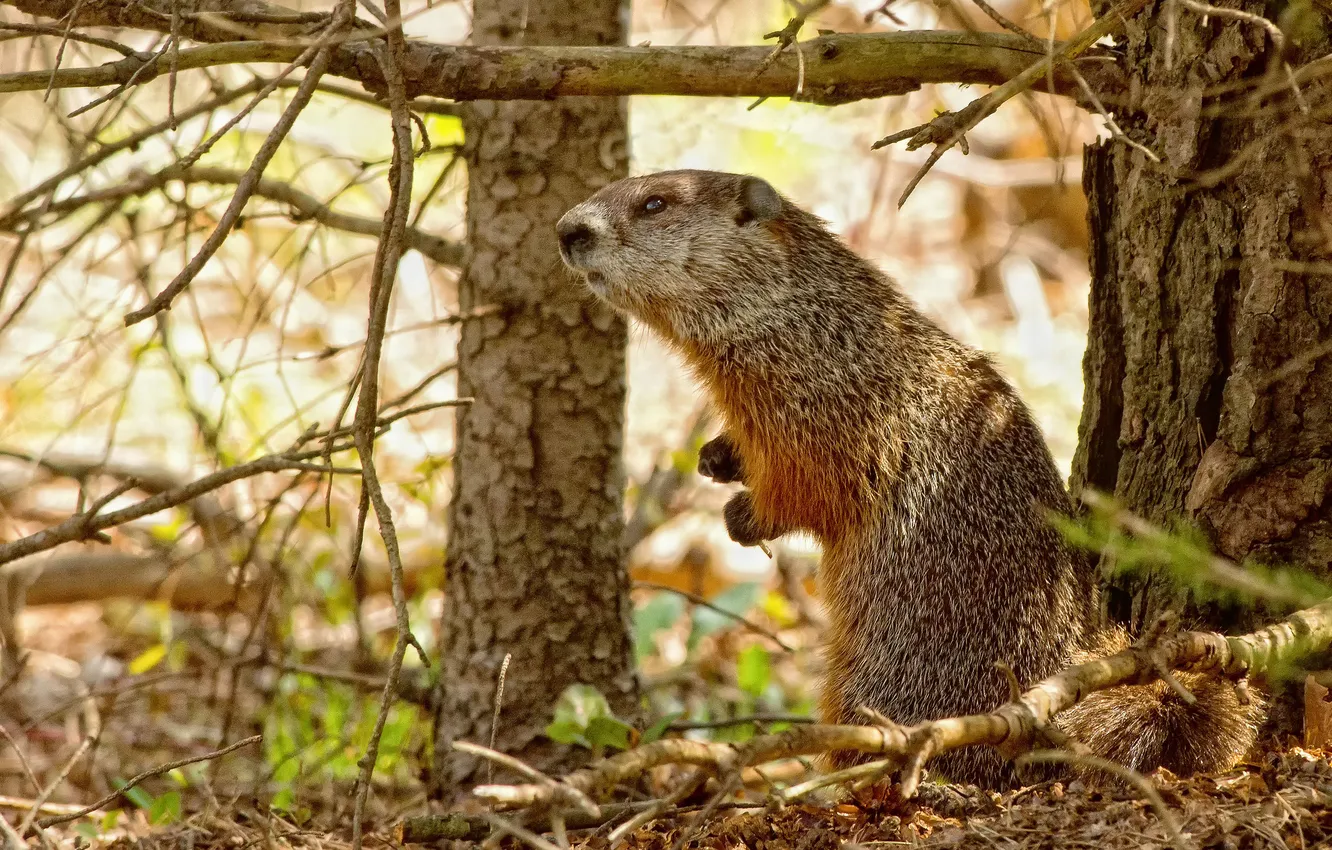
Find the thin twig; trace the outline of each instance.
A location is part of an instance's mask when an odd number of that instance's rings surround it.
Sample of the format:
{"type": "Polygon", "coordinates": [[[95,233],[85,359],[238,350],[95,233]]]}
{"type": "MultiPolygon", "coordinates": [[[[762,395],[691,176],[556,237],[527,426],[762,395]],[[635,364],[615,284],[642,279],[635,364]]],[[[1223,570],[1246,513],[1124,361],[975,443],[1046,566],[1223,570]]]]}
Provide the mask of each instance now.
{"type": "Polygon", "coordinates": [[[897,204],[902,206],[923,178],[946,151],[957,145],[967,153],[965,134],[1015,96],[1029,89],[1055,65],[1075,58],[1093,46],[1099,39],[1116,31],[1130,18],[1146,6],[1148,0],[1121,0],[1114,7],[1055,51],[1034,63],[1021,73],[990,93],[974,101],[960,111],[944,113],[926,124],[890,135],[872,145],[873,150],[906,139],[908,150],[914,150],[926,144],[933,144],[935,148],[904,189],[897,204]]]}
{"type": "MultiPolygon", "coordinates": [[[[299,116],[312,97],[318,83],[330,64],[331,48],[322,40],[306,52],[314,52],[308,71],[290,102],[257,152],[250,166],[237,184],[235,194],[213,230],[198,251],[168,285],[144,307],[130,312],[124,319],[127,327],[169,308],[175,297],[189,285],[231,232],[267,166],[299,116]]],[[[333,33],[342,27],[335,22],[333,33]]]]}
{"type": "Polygon", "coordinates": [[[402,70],[406,49],[400,0],[385,0],[384,10],[389,21],[384,47],[374,53],[386,81],[393,139],[393,156],[389,171],[390,197],[384,215],[384,234],[377,251],[371,281],[366,340],[360,371],[362,378],[354,421],[355,441],[365,470],[357,523],[357,553],[369,506],[373,507],[379,531],[389,561],[391,594],[396,618],[396,641],[376,721],[360,765],[353,811],[352,849],[361,850],[363,839],[363,817],[383,731],[396,694],[397,685],[407,648],[412,645],[425,662],[425,652],[411,633],[401,560],[392,512],[384,498],[374,461],[380,360],[388,319],[389,307],[410,213],[414,153],[405,81],[402,70]]]}
{"type": "Polygon", "coordinates": [[[786,643],[775,633],[757,624],[743,616],[726,610],[718,606],[699,595],[663,584],[643,581],[634,581],[634,587],[673,593],[681,596],[695,604],[707,608],[744,626],[754,632],[771,640],[786,652],[792,652],[796,650],[786,643]]]}
{"type": "MultiPolygon", "coordinates": [[[[512,653],[506,653],[501,665],[496,688],[490,733],[489,748],[494,752],[503,702],[504,689],[507,671],[512,658],[512,653]]],[[[493,781],[493,761],[487,761],[487,782],[493,781]]]]}
{"type": "Polygon", "coordinates": [[[223,748],[199,755],[185,758],[156,766],[133,776],[129,781],[101,799],[77,811],[67,814],[43,819],[39,824],[44,828],[66,823],[96,811],[111,803],[144,780],[192,764],[217,759],[237,750],[262,741],[263,735],[254,735],[223,748]]]}

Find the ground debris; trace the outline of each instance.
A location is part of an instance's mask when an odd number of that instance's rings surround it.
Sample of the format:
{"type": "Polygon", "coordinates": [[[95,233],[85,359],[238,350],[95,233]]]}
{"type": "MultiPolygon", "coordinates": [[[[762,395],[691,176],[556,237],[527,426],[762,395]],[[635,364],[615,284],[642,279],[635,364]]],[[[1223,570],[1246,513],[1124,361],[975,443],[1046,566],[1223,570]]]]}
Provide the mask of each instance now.
{"type": "MultiPolygon", "coordinates": [[[[1148,803],[1128,790],[1089,789],[1078,782],[1047,782],[1014,792],[991,794],[955,786],[922,786],[921,799],[903,802],[889,783],[848,794],[836,804],[808,804],[719,815],[695,832],[687,815],[662,819],[629,837],[629,850],[673,850],[684,830],[691,833],[684,850],[836,850],[849,844],[879,850],[895,847],[1032,850],[1067,848],[1103,848],[1107,850],[1147,850],[1172,846],[1171,838],[1148,803]]],[[[1295,748],[1222,776],[1181,779],[1161,770],[1151,778],[1182,826],[1184,845],[1201,850],[1300,850],[1332,846],[1332,764],[1326,752],[1295,748]]],[[[593,838],[584,845],[593,850],[605,850],[605,839],[593,838]]]]}

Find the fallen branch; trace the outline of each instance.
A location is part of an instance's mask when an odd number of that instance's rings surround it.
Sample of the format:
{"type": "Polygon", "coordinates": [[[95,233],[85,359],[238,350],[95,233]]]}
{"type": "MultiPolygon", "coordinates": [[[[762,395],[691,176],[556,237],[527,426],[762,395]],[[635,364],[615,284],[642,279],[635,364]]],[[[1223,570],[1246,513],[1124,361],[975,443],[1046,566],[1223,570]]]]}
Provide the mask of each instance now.
{"type": "Polygon", "coordinates": [[[908,727],[887,723],[872,726],[812,725],[756,737],[741,745],[677,739],[662,740],[607,758],[565,777],[555,786],[532,784],[478,786],[473,793],[502,807],[567,806],[580,794],[599,800],[617,785],[664,764],[687,764],[708,768],[718,774],[733,774],[745,767],[781,758],[848,750],[880,756],[895,767],[904,767],[900,793],[910,798],[919,784],[921,767],[931,757],[967,746],[988,745],[1009,753],[1029,750],[1053,718],[1093,692],[1119,686],[1150,683],[1160,678],[1160,670],[1213,674],[1235,679],[1264,673],[1332,644],[1332,599],[1295,613],[1279,623],[1244,636],[1228,637],[1212,632],[1181,631],[1150,646],[1135,646],[1111,656],[1076,665],[1046,679],[989,714],[939,719],[908,727]]]}

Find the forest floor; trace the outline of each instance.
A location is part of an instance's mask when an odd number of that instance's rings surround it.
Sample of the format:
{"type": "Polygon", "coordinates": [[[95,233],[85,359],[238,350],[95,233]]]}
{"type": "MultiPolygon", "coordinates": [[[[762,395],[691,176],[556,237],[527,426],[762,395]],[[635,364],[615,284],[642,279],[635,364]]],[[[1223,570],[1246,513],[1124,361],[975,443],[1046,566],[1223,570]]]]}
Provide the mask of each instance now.
{"type": "MultiPolygon", "coordinates": [[[[1158,771],[1151,779],[1159,799],[1149,801],[1140,791],[1094,791],[1075,783],[1049,782],[1003,794],[990,794],[958,786],[925,785],[918,800],[904,803],[885,783],[845,795],[838,803],[788,805],[778,810],[766,807],[762,800],[740,801],[713,814],[699,827],[693,822],[698,807],[685,807],[628,836],[626,850],[733,850],[838,850],[842,848],[1168,848],[1312,848],[1332,846],[1332,763],[1326,753],[1293,748],[1221,777],[1176,778],[1158,771]]],[[[313,814],[306,828],[248,805],[217,803],[170,826],[130,830],[106,846],[134,850],[276,847],[337,849],[350,846],[349,828],[326,822],[331,812],[313,814]]],[[[570,846],[601,850],[608,847],[609,825],[599,830],[569,831],[570,846]]],[[[404,846],[395,838],[395,822],[372,823],[364,847],[404,846]]],[[[79,846],[80,837],[72,825],[47,831],[47,838],[57,846],[79,846]]],[[[521,846],[509,838],[504,846],[521,846]]]]}

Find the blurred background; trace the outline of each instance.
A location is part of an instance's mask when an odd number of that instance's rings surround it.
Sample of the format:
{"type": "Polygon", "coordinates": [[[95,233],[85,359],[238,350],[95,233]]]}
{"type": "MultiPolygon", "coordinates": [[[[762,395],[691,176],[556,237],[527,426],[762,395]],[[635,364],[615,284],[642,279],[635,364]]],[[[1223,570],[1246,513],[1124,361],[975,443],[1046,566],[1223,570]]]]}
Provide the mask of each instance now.
{"type": "MultiPolygon", "coordinates": [[[[0,469],[0,541],[25,536],[78,510],[87,486],[99,494],[132,477],[139,483],[110,506],[288,446],[311,425],[335,418],[362,344],[374,240],[290,217],[285,205],[261,198],[171,312],[127,329],[122,316],[166,284],[193,253],[232,194],[231,186],[144,181],[237,115],[242,98],[115,155],[62,185],[39,229],[7,219],[0,241],[0,469]]],[[[33,649],[31,671],[73,662],[83,684],[106,697],[96,760],[78,765],[53,802],[105,793],[108,784],[198,744],[265,732],[260,769],[205,763],[147,783],[111,828],[127,829],[180,817],[181,791],[208,778],[217,789],[262,783],[264,804],[300,818],[314,800],[343,801],[375,715],[377,674],[394,641],[385,556],[373,533],[356,579],[347,571],[359,492],[354,479],[332,483],[301,474],[250,478],[209,497],[112,530],[108,544],[69,546],[0,568],[0,627],[8,659],[33,649]]],[[[1066,474],[1076,445],[1088,285],[1080,148],[1100,132],[1097,118],[1035,93],[1012,101],[970,135],[970,155],[949,151],[900,210],[895,201],[927,152],[869,148],[876,139],[972,101],[978,90],[933,85],[908,96],[827,108],[788,102],[659,97],[630,100],[632,172],[688,167],[752,172],[827,220],[854,248],[893,275],[924,311],[965,342],[989,350],[1035,411],[1057,461],[1066,474]]],[[[791,651],[682,595],[643,586],[636,591],[635,640],[655,716],[696,724],[740,714],[799,715],[809,713],[817,618],[810,572],[816,553],[800,541],[784,542],[772,558],[729,542],[719,516],[730,490],[686,474],[663,502],[641,498],[671,468],[691,472],[703,399],[673,354],[634,328],[629,360],[628,511],[648,533],[629,552],[634,579],[687,591],[780,636],[791,651]]],[[[451,407],[403,418],[380,440],[377,462],[403,545],[414,632],[430,653],[437,628],[454,422],[451,407]]],[[[166,76],[72,117],[98,93],[79,89],[0,95],[0,200],[24,193],[90,152],[89,138],[114,142],[167,117],[166,76]]],[[[388,124],[380,107],[320,92],[265,173],[345,212],[378,221],[387,198],[388,124]]],[[[382,398],[406,406],[453,399],[457,273],[410,251],[402,264],[386,347],[382,398]]],[[[7,683],[0,708],[26,736],[27,765],[7,746],[0,753],[0,795],[31,795],[27,777],[61,764],[79,738],[70,725],[77,686],[59,671],[7,683]]],[[[758,44],[791,15],[781,0],[634,0],[630,44],[758,44]]],[[[457,116],[425,115],[432,148],[417,164],[418,226],[450,240],[463,240],[466,178],[457,116]]],[[[998,29],[975,9],[947,0],[901,0],[882,16],[873,0],[832,3],[805,30],[998,29]]],[[[389,813],[419,804],[425,709],[402,703],[390,718],[377,777],[377,803],[389,813]]],[[[0,43],[0,73],[75,65],[94,65],[116,57],[98,46],[11,32],[0,43]]],[[[198,165],[243,172],[291,94],[283,89],[223,134],[198,165]]],[[[995,7],[1039,36],[1067,37],[1090,19],[1083,2],[1007,1],[995,7]]],[[[470,28],[464,3],[410,9],[410,36],[462,44],[470,28]]],[[[180,74],[173,108],[180,112],[250,78],[244,68],[180,74]]],[[[152,35],[128,33],[126,42],[150,50],[152,35]]],[[[750,735],[753,723],[705,734],[750,735]]]]}

